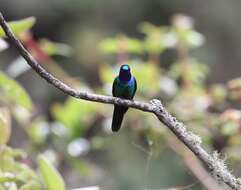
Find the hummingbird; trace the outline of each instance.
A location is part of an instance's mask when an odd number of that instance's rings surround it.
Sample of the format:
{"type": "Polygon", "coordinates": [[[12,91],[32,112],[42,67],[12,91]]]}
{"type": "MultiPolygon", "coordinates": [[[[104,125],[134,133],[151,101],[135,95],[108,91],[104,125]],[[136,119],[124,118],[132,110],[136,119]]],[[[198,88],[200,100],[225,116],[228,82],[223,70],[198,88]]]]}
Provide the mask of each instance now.
{"type": "MultiPolygon", "coordinates": [[[[130,67],[126,64],[122,65],[121,65],[119,73],[119,75],[114,79],[112,89],[112,95],[115,97],[123,98],[132,100],[134,96],[137,89],[137,85],[136,80],[134,76],[132,76],[130,67]]],[[[117,132],[120,129],[123,118],[128,109],[128,107],[116,105],[114,105],[114,109],[112,123],[112,130],[113,132],[117,132]]]]}

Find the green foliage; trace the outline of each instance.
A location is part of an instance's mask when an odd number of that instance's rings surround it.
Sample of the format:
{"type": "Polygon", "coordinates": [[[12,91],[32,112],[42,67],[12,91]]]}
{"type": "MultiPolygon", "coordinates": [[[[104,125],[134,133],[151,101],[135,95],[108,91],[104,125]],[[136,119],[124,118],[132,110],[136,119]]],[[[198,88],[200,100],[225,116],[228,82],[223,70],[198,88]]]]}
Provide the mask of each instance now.
{"type": "Polygon", "coordinates": [[[194,30],[193,25],[194,24],[192,18],[185,15],[178,14],[174,16],[172,20],[172,26],[171,31],[176,37],[178,44],[185,47],[185,48],[189,48],[198,47],[202,45],[204,41],[204,38],[201,34],[194,30]]]}
{"type": "Polygon", "coordinates": [[[216,85],[212,85],[210,88],[210,95],[215,104],[222,104],[226,99],[228,94],[227,89],[225,86],[226,85],[218,84],[214,84],[216,85]]]}
{"type": "Polygon", "coordinates": [[[35,187],[36,190],[40,190],[41,184],[35,172],[26,165],[18,161],[16,161],[16,158],[22,158],[26,157],[25,153],[22,150],[14,149],[1,145],[0,148],[0,187],[4,188],[5,187],[10,183],[12,187],[13,186],[20,189],[30,189],[34,187],[35,187]]]}
{"type": "Polygon", "coordinates": [[[114,38],[108,38],[102,41],[99,46],[101,51],[102,50],[105,53],[109,53],[111,54],[121,52],[127,52],[134,53],[138,54],[142,52],[142,45],[140,40],[128,37],[127,37],[124,35],[119,35],[114,38]]]}
{"type": "Polygon", "coordinates": [[[1,145],[0,148],[0,189],[2,188],[4,189],[10,185],[11,187],[15,187],[15,189],[26,190],[54,190],[58,189],[61,190],[65,190],[65,184],[61,176],[58,172],[47,159],[42,154],[38,158],[38,165],[41,176],[44,180],[42,182],[38,173],[33,170],[28,166],[19,160],[19,158],[23,159],[27,158],[25,153],[21,150],[17,149],[13,149],[7,146],[1,145]]]}
{"type": "Polygon", "coordinates": [[[47,189],[50,190],[65,190],[65,184],[62,177],[61,176],[58,172],[47,159],[42,155],[41,154],[38,158],[38,164],[41,175],[42,176],[47,189]]]}
{"type": "Polygon", "coordinates": [[[32,104],[31,100],[29,96],[25,91],[18,83],[7,76],[7,75],[0,71],[0,88],[1,96],[0,100],[6,102],[10,103],[12,105],[18,105],[23,107],[30,111],[32,108],[32,104]]]}
{"type": "Polygon", "coordinates": [[[181,78],[183,81],[184,82],[199,86],[204,84],[206,78],[208,73],[208,69],[206,65],[199,63],[194,59],[188,59],[176,63],[172,65],[170,69],[169,74],[176,79],[177,79],[181,78]]]}
{"type": "Polygon", "coordinates": [[[238,123],[231,120],[227,120],[223,122],[221,126],[221,133],[226,136],[232,135],[238,133],[239,131],[238,132],[239,128],[239,124],[238,123]]]}
{"type": "Polygon", "coordinates": [[[169,32],[169,28],[164,26],[155,26],[149,23],[145,22],[139,26],[141,32],[145,34],[145,38],[143,42],[144,49],[149,53],[156,53],[158,54],[163,52],[166,48],[171,47],[174,42],[175,44],[175,38],[174,41],[168,41],[168,39],[166,38],[170,37],[169,32]]]}
{"type": "Polygon", "coordinates": [[[229,82],[229,87],[232,88],[241,88],[241,77],[234,79],[230,81],[229,82]]]}
{"type": "Polygon", "coordinates": [[[173,19],[172,26],[156,26],[148,22],[144,22],[139,25],[139,31],[145,35],[144,39],[140,40],[133,38],[128,37],[122,34],[118,35],[114,38],[107,38],[102,41],[99,46],[101,51],[105,53],[113,54],[127,52],[131,54],[139,54],[143,53],[154,54],[159,54],[163,53],[166,49],[171,48],[180,48],[180,47],[189,49],[201,46],[204,41],[204,37],[199,33],[193,29],[193,22],[190,17],[185,16],[181,15],[176,15],[173,19]]]}
{"type": "Polygon", "coordinates": [[[33,121],[32,121],[31,125],[27,131],[27,132],[32,143],[36,144],[37,145],[44,144],[44,143],[47,139],[47,137],[49,133],[49,127],[47,122],[42,118],[37,118],[33,121]]]}
{"type": "Polygon", "coordinates": [[[157,69],[156,65],[152,64],[138,63],[130,65],[133,67],[132,71],[134,76],[137,78],[138,82],[138,91],[142,93],[143,95],[150,96],[157,94],[159,90],[159,85],[158,81],[160,80],[160,76],[162,71],[157,69]],[[156,81],[154,84],[153,81],[156,81]],[[151,84],[153,85],[150,85],[151,84]]]}
{"type": "Polygon", "coordinates": [[[0,145],[5,144],[7,143],[10,137],[11,129],[11,123],[9,110],[6,108],[0,108],[0,145]]]}
{"type": "MultiPolygon", "coordinates": [[[[65,189],[65,185],[60,175],[48,161],[43,157],[45,156],[40,156],[38,160],[41,173],[45,181],[43,182],[39,180],[39,175],[26,164],[20,160],[23,159],[28,159],[25,153],[20,149],[13,149],[5,145],[9,140],[11,133],[11,121],[10,110],[6,107],[0,107],[0,189],[4,189],[9,188],[9,189],[32,190],[42,190],[46,189],[50,190],[61,189],[65,189]]],[[[6,75],[0,71],[0,84],[1,102],[13,108],[11,112],[21,119],[17,120],[21,122],[23,121],[25,122],[29,121],[29,114],[32,109],[32,103],[29,96],[21,86],[14,80],[10,78],[6,75]],[[28,110],[27,118],[25,115],[25,110],[28,110]]],[[[43,134],[44,120],[37,119],[31,124],[31,128],[27,131],[33,142],[38,144],[43,143],[46,139],[46,134],[43,134]]]]}
{"type": "MultiPolygon", "coordinates": [[[[28,29],[32,28],[36,21],[35,17],[27,17],[29,18],[22,19],[18,21],[14,21],[8,22],[8,24],[10,28],[13,32],[14,34],[18,36],[19,35],[25,31],[30,30],[28,29]]],[[[1,27],[0,29],[0,38],[3,37],[5,37],[5,34],[1,27]]]]}
{"type": "Polygon", "coordinates": [[[68,46],[68,45],[61,43],[54,42],[47,39],[41,39],[39,43],[41,48],[45,51],[44,52],[48,54],[49,55],[59,55],[69,57],[71,55],[72,51],[71,47],[68,46]]]}
{"type": "Polygon", "coordinates": [[[98,104],[93,103],[82,100],[77,100],[73,98],[68,98],[64,105],[57,104],[52,107],[52,113],[56,120],[60,121],[61,122],[69,129],[71,137],[72,136],[77,137],[83,135],[86,130],[90,127],[91,123],[88,123],[93,119],[94,119],[100,110],[101,106],[98,104]]]}

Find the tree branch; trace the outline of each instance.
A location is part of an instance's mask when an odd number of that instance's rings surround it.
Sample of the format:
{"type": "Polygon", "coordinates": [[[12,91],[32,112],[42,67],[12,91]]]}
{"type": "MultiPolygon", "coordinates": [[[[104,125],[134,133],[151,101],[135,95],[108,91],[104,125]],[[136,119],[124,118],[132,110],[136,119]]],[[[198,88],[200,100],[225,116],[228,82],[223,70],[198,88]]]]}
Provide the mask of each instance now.
{"type": "Polygon", "coordinates": [[[210,190],[224,190],[224,187],[217,183],[211,176],[203,166],[197,158],[193,155],[191,151],[190,151],[182,144],[172,135],[170,135],[169,133],[165,135],[165,139],[167,140],[168,144],[168,146],[180,156],[182,157],[184,163],[188,169],[189,169],[205,188],[205,189],[210,190]]]}
{"type": "Polygon", "coordinates": [[[18,39],[14,35],[8,26],[4,18],[0,12],[0,23],[6,35],[21,55],[34,70],[44,79],[49,83],[57,88],[66,94],[76,98],[97,102],[108,104],[113,104],[130,107],[146,112],[150,112],[156,115],[160,121],[170,129],[177,137],[181,141],[204,163],[208,166],[215,178],[221,182],[225,183],[233,189],[237,190],[241,190],[241,179],[234,177],[231,173],[227,168],[223,160],[220,159],[218,154],[215,152],[211,155],[204,150],[201,145],[201,138],[191,132],[186,130],[186,126],[180,122],[174,117],[167,112],[160,101],[155,99],[150,101],[150,103],[146,103],[137,101],[133,101],[124,99],[107,96],[99,95],[86,92],[78,91],[72,88],[53,76],[44,69],[32,56],[24,47],[18,39]]]}

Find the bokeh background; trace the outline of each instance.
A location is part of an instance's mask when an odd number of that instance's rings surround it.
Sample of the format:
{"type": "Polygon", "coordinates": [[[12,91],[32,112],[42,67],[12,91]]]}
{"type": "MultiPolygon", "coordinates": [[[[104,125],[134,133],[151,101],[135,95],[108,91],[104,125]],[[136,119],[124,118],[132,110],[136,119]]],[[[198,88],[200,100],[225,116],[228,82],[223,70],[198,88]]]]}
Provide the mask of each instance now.
{"type": "MultiPolygon", "coordinates": [[[[240,129],[241,119],[240,104],[241,96],[240,89],[241,53],[241,26],[239,22],[241,18],[241,2],[237,0],[228,0],[193,1],[185,0],[174,1],[162,0],[56,0],[0,0],[0,8],[7,21],[18,20],[32,16],[36,17],[36,22],[30,30],[19,34],[19,38],[40,63],[51,73],[75,88],[103,94],[111,95],[111,83],[121,63],[128,63],[137,77],[138,89],[136,99],[147,101],[153,98],[161,98],[171,113],[187,123],[190,128],[203,138],[205,148],[210,151],[217,150],[227,157],[228,164],[236,175],[240,175],[240,129]]],[[[30,99],[31,111],[26,111],[19,100],[6,101],[5,97],[7,93],[2,82],[2,94],[1,107],[8,110],[11,123],[11,135],[8,142],[9,147],[22,149],[29,155],[15,162],[25,164],[34,170],[37,168],[36,158],[39,153],[44,154],[59,171],[62,176],[68,189],[91,186],[97,186],[101,189],[111,190],[164,189],[172,188],[195,189],[216,189],[217,185],[208,174],[206,168],[200,164],[186,148],[181,145],[171,133],[152,116],[135,110],[129,110],[120,133],[112,134],[110,130],[112,111],[113,106],[74,100],[49,85],[27,66],[11,45],[8,49],[0,53],[0,66],[1,72],[24,88],[30,99]]]]}

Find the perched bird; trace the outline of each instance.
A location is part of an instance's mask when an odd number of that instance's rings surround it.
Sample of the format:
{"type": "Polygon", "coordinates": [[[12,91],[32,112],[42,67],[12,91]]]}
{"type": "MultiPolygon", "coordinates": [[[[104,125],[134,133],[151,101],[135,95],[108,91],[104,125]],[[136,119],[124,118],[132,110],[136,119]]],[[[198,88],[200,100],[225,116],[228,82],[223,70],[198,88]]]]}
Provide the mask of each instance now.
{"type": "MultiPolygon", "coordinates": [[[[134,96],[137,88],[137,85],[135,77],[131,75],[131,71],[129,66],[127,65],[122,65],[120,68],[119,74],[114,80],[112,88],[112,93],[114,97],[118,97],[126,99],[133,99],[134,96]]],[[[121,125],[124,115],[128,109],[128,107],[114,105],[114,110],[112,122],[112,130],[113,132],[117,132],[120,129],[121,125]]]]}

